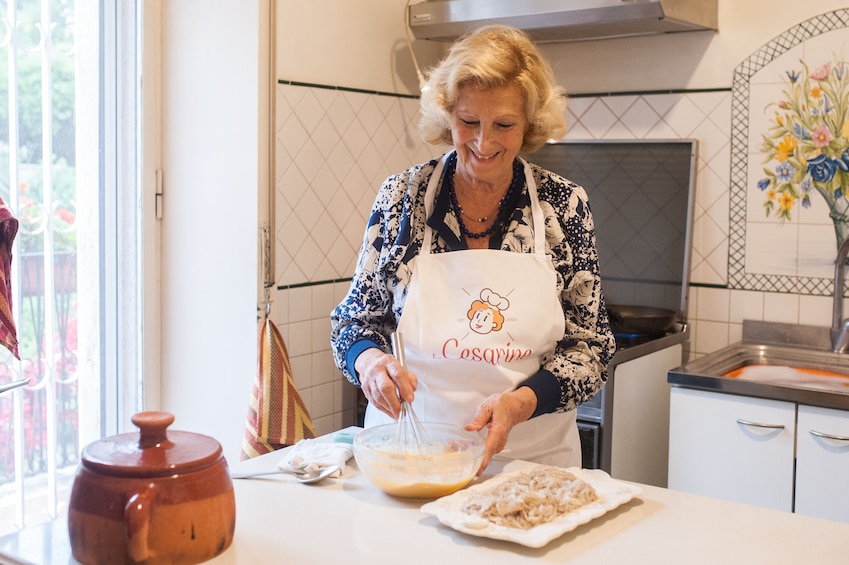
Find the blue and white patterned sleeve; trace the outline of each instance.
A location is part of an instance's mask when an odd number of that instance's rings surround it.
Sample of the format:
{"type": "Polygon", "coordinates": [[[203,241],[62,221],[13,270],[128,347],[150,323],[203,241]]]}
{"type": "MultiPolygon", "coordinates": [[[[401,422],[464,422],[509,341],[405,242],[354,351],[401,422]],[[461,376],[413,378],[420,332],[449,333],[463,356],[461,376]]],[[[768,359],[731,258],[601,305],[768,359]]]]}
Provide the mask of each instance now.
{"type": "Polygon", "coordinates": [[[543,370],[554,375],[559,382],[560,397],[556,411],[571,410],[593,397],[604,385],[607,379],[607,367],[615,352],[615,343],[606,311],[599,268],[595,229],[587,195],[583,188],[554,174],[535,167],[541,202],[546,218],[546,240],[557,272],[558,286],[566,322],[566,330],[563,339],[557,344],[554,356],[545,363],[543,370]]]}
{"type": "Polygon", "coordinates": [[[369,217],[354,276],[346,297],[331,313],[331,343],[335,362],[349,381],[356,385],[360,384],[352,363],[358,354],[367,348],[376,346],[387,352],[390,350],[389,337],[396,327],[402,311],[411,274],[408,264],[419,248],[411,234],[423,232],[424,216],[422,197],[435,161],[431,161],[390,177],[384,182],[379,190],[369,217]]]}

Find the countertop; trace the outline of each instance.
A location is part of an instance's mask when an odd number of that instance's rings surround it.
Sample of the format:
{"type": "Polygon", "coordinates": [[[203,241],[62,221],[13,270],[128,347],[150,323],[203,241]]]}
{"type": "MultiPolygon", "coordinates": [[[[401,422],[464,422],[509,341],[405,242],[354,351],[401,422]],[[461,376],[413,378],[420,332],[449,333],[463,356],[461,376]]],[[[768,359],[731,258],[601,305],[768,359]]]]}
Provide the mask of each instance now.
{"type": "MultiPolygon", "coordinates": [[[[214,565],[295,563],[302,564],[349,563],[388,564],[445,563],[484,564],[566,562],[573,564],[725,564],[752,563],[824,565],[849,562],[849,524],[739,504],[646,485],[635,499],[601,517],[566,534],[539,549],[462,534],[440,524],[436,518],[420,512],[421,501],[398,500],[379,491],[361,474],[352,458],[342,477],[311,485],[300,484],[286,475],[234,481],[237,506],[237,524],[233,543],[224,553],[206,563],[214,565]]],[[[21,557],[24,563],[73,564],[63,518],[53,524],[0,538],[0,552],[21,557]]],[[[284,454],[279,451],[244,462],[231,463],[231,471],[274,469],[284,454]]],[[[505,468],[504,461],[494,461],[480,481],[505,468]]],[[[510,462],[507,470],[530,464],[523,462],[510,462]]]]}

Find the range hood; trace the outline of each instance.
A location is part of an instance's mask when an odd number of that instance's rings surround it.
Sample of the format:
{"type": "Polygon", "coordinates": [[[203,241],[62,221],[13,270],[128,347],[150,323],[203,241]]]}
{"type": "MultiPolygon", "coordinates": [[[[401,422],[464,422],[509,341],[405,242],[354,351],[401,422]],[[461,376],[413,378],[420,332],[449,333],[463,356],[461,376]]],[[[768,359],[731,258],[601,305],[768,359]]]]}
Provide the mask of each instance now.
{"type": "Polygon", "coordinates": [[[411,31],[419,39],[450,41],[470,30],[483,25],[496,23],[509,25],[525,30],[538,42],[563,42],[642,35],[717,29],[717,0],[450,0],[426,0],[409,7],[408,18],[411,31]]]}

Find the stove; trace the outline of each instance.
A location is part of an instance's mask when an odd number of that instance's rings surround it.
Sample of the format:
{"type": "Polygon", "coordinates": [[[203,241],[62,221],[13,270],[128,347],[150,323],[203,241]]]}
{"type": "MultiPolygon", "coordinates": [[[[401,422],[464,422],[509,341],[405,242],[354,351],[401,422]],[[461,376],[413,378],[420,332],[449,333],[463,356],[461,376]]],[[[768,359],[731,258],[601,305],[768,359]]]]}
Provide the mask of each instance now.
{"type": "Polygon", "coordinates": [[[602,469],[616,478],[666,487],[666,462],[668,454],[668,393],[667,372],[683,363],[684,347],[689,339],[689,327],[685,324],[677,324],[670,332],[650,339],[644,335],[636,339],[641,343],[626,342],[626,347],[618,349],[608,368],[608,383],[588,402],[577,407],[577,418],[582,447],[582,467],[592,469],[602,469]]]}
{"type": "Polygon", "coordinates": [[[675,332],[647,333],[614,333],[617,351],[622,351],[626,349],[647,343],[661,338],[675,332]]]}

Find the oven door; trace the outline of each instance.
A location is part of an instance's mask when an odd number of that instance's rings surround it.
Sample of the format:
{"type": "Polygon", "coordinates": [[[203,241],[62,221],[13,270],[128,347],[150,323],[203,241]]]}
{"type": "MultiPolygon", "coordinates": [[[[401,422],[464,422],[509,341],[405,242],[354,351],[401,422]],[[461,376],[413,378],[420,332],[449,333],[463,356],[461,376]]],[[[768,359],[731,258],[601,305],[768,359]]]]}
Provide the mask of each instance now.
{"type": "Polygon", "coordinates": [[[578,419],[577,424],[581,444],[582,456],[582,467],[586,469],[600,469],[600,457],[602,429],[600,423],[578,419]]]}

